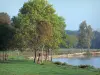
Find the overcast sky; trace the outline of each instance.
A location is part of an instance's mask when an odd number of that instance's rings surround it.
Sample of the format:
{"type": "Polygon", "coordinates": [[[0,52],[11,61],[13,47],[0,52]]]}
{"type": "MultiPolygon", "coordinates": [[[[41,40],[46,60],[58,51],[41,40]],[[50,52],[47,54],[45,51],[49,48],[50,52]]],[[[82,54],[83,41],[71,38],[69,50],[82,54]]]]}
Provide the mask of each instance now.
{"type": "MultiPolygon", "coordinates": [[[[66,26],[67,24],[66,29],[69,30],[77,30],[79,29],[79,25],[82,21],[86,20],[87,24],[91,25],[93,29],[99,29],[100,27],[100,0],[48,0],[50,4],[51,3],[55,9],[57,14],[64,17],[66,22],[66,26]]],[[[7,12],[11,17],[17,15],[20,8],[22,7],[23,3],[29,1],[27,0],[0,0],[0,12],[7,12]]]]}

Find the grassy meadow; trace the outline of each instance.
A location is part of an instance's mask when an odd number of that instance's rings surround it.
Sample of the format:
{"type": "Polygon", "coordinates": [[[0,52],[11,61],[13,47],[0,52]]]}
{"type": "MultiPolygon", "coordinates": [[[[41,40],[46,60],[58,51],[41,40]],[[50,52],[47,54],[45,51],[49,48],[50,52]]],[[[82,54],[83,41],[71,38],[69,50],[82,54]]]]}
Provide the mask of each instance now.
{"type": "Polygon", "coordinates": [[[85,69],[77,67],[78,66],[64,65],[58,65],[51,62],[46,62],[43,64],[36,64],[32,62],[34,61],[30,60],[9,60],[7,61],[2,63],[1,61],[0,66],[0,75],[100,75],[100,69],[90,68],[85,68],[85,69]]]}
{"type": "Polygon", "coordinates": [[[80,68],[77,66],[73,66],[66,64],[63,65],[58,63],[59,64],[55,64],[52,62],[45,62],[42,64],[37,64],[33,63],[33,60],[28,60],[27,58],[28,56],[32,56],[33,53],[31,52],[23,52],[13,51],[9,51],[8,54],[8,60],[4,62],[0,62],[0,75],[100,75],[100,69],[96,69],[91,67],[84,68],[80,68]]]}

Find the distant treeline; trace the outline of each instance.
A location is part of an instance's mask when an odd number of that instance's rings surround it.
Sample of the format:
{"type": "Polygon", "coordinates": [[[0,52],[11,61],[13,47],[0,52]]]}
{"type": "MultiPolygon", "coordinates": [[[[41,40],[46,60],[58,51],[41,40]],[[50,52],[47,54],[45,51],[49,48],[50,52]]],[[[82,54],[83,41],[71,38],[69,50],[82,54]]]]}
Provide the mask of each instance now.
{"type": "MultiPolygon", "coordinates": [[[[93,31],[93,36],[91,41],[91,47],[90,47],[91,49],[100,49],[100,32],[99,31],[93,31]]],[[[66,30],[67,35],[69,35],[71,38],[70,39],[75,41],[72,41],[72,46],[73,48],[77,48],[77,43],[78,43],[78,35],[79,35],[79,31],[78,30],[73,30],[73,31],[72,30],[66,30]],[[72,38],[72,39],[71,39],[72,38]]]]}

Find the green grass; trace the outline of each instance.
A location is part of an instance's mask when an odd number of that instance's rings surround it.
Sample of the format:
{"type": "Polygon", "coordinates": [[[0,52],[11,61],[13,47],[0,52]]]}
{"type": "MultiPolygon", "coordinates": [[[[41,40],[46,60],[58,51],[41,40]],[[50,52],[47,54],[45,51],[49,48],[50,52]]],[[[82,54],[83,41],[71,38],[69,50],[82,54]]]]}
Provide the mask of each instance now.
{"type": "Polygon", "coordinates": [[[43,65],[33,63],[33,61],[23,60],[10,60],[12,61],[8,61],[4,63],[0,63],[0,75],[100,75],[100,71],[96,69],[82,69],[77,67],[71,66],[65,65],[67,66],[56,65],[50,62],[46,63],[43,65]]]}

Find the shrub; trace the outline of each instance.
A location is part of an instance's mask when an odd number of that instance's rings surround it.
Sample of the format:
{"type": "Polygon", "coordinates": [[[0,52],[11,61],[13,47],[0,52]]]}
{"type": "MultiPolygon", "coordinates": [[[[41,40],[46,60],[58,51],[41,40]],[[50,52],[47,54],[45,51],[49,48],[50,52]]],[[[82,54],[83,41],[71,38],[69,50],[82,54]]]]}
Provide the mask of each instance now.
{"type": "Polygon", "coordinates": [[[80,65],[77,67],[85,69],[88,68],[95,68],[93,66],[89,65],[80,65]]]}
{"type": "Polygon", "coordinates": [[[58,61],[53,63],[57,65],[62,65],[62,63],[58,61]]]}
{"type": "Polygon", "coordinates": [[[42,65],[44,65],[44,63],[39,64],[42,65]]]}

